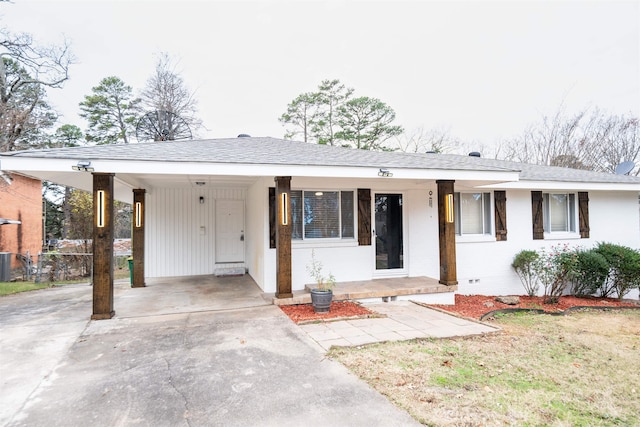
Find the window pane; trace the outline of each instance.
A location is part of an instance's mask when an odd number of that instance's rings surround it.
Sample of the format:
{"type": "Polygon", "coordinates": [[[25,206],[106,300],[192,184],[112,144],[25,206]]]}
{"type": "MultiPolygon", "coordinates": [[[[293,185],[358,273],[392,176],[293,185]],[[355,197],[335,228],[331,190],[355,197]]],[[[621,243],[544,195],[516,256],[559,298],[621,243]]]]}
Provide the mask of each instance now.
{"type": "Polygon", "coordinates": [[[550,194],[549,199],[549,216],[550,230],[551,232],[568,231],[568,199],[567,194],[550,194]]]}
{"type": "Polygon", "coordinates": [[[302,240],[302,191],[291,191],[290,196],[291,209],[292,225],[292,240],[302,240]]]}
{"type": "Polygon", "coordinates": [[[342,238],[354,238],[354,191],[342,191],[341,194],[341,214],[342,238]]]}
{"type": "Polygon", "coordinates": [[[304,238],[339,238],[339,193],[336,191],[325,192],[319,191],[315,192],[311,191],[304,191],[304,238]]]}
{"type": "Polygon", "coordinates": [[[461,219],[461,229],[463,234],[483,234],[483,210],[482,193],[460,193],[461,205],[460,213],[461,219]]]}
{"type": "Polygon", "coordinates": [[[483,197],[484,219],[484,231],[483,229],[484,234],[491,234],[492,227],[491,226],[491,202],[490,193],[483,193],[483,197]]]}
{"type": "Polygon", "coordinates": [[[576,216],[575,213],[576,207],[575,198],[575,194],[569,194],[569,207],[568,205],[569,211],[569,231],[574,232],[576,231],[576,225],[575,220],[576,216]]]}

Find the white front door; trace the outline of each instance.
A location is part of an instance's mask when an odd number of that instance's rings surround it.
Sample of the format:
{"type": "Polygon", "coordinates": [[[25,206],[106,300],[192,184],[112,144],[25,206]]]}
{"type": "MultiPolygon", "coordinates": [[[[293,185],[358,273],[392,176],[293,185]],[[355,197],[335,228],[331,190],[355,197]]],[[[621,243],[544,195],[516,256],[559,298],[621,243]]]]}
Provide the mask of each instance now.
{"type": "Polygon", "coordinates": [[[216,263],[237,263],[244,262],[244,200],[216,200],[216,263]]]}

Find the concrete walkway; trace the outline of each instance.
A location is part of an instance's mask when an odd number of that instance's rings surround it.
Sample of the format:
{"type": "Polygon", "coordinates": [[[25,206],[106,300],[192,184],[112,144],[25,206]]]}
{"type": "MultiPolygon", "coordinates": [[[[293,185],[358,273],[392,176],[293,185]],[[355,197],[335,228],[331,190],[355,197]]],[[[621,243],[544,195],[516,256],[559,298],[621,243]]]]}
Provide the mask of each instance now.
{"type": "Polygon", "coordinates": [[[386,315],[386,318],[372,318],[308,324],[299,326],[307,335],[320,345],[323,350],[327,350],[332,346],[354,346],[386,341],[393,341],[432,337],[449,337],[473,335],[496,332],[497,328],[487,325],[467,320],[418,305],[409,301],[400,300],[384,303],[369,303],[364,306],[375,312],[386,315]]]}
{"type": "Polygon", "coordinates": [[[478,333],[480,325],[455,318],[406,302],[379,304],[374,310],[387,314],[388,318],[337,322],[316,327],[345,329],[335,337],[313,331],[313,325],[298,327],[277,307],[260,300],[260,291],[239,278],[228,281],[210,278],[191,281],[174,279],[158,282],[149,281],[147,288],[131,289],[126,281],[116,284],[115,301],[116,318],[90,322],[92,288],[88,285],[73,285],[0,297],[0,425],[13,426],[298,426],[334,425],[363,426],[418,426],[417,422],[339,364],[324,356],[331,339],[343,339],[350,344],[367,342],[416,336],[421,333],[433,336],[445,334],[478,333]]]}

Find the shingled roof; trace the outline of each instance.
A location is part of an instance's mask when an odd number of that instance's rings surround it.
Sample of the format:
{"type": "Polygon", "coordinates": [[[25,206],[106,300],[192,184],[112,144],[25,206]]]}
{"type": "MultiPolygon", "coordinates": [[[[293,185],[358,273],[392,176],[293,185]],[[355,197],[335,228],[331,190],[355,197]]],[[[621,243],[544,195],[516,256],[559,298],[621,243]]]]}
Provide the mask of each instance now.
{"type": "Polygon", "coordinates": [[[15,156],[31,158],[62,159],[122,160],[127,161],[211,163],[271,165],[370,167],[447,170],[499,172],[519,172],[520,180],[542,181],[610,183],[640,183],[640,178],[559,167],[544,166],[484,158],[446,154],[431,154],[369,151],[305,143],[268,137],[245,137],[234,138],[145,143],[121,145],[103,145],[11,152],[1,156],[15,156]]]}

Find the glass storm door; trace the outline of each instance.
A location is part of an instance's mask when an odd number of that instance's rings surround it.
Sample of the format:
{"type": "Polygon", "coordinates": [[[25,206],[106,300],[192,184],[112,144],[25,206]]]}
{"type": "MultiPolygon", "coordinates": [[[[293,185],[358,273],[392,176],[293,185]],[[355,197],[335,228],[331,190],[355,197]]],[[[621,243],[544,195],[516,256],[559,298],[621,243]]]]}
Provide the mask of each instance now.
{"type": "Polygon", "coordinates": [[[401,194],[376,193],[374,200],[374,220],[375,252],[375,267],[376,271],[400,270],[404,268],[403,239],[403,199],[401,194]]]}

